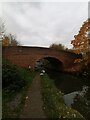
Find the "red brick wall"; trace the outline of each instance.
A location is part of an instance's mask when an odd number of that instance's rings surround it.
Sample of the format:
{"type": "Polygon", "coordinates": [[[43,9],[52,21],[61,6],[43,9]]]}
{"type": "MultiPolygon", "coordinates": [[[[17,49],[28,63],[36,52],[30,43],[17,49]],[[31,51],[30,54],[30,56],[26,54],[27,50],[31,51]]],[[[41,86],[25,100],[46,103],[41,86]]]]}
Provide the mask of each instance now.
{"type": "Polygon", "coordinates": [[[68,52],[53,50],[48,48],[32,47],[28,47],[21,46],[17,47],[4,47],[2,52],[3,56],[4,57],[9,60],[14,64],[18,65],[22,67],[28,68],[29,64],[33,69],[35,66],[36,61],[42,58],[47,57],[52,57],[56,58],[61,61],[63,65],[65,70],[68,71],[69,69],[69,71],[73,69],[71,68],[75,66],[75,70],[76,68],[76,67],[74,63],[74,59],[75,60],[77,56],[74,54],[68,52]]]}

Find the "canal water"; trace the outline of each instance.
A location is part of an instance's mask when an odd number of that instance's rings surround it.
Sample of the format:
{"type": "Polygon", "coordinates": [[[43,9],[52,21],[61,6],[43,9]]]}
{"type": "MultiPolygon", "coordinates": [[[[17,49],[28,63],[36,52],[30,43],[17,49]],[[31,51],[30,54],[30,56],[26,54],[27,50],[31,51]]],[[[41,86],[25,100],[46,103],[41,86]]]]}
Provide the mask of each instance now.
{"type": "Polygon", "coordinates": [[[48,74],[51,79],[53,79],[57,88],[64,93],[64,100],[66,105],[71,107],[81,113],[86,119],[86,120],[90,120],[90,81],[88,77],[87,76],[87,75],[82,76],[82,75],[80,76],[79,74],[79,76],[66,73],[61,72],[49,71],[51,70],[47,71],[48,74]]]}

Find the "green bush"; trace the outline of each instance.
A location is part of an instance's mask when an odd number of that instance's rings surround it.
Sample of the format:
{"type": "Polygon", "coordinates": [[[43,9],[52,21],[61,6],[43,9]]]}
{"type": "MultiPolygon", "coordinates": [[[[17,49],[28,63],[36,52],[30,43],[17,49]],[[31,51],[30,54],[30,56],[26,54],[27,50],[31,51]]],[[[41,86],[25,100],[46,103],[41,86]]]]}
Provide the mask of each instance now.
{"type": "Polygon", "coordinates": [[[16,91],[23,87],[26,83],[25,82],[25,81],[19,73],[18,68],[14,65],[10,64],[8,61],[4,60],[3,59],[2,70],[2,88],[4,89],[8,89],[10,91],[11,90],[15,90],[16,91]]]}
{"type": "Polygon", "coordinates": [[[2,102],[2,117],[6,119],[7,117],[8,119],[8,120],[13,118],[17,118],[15,119],[19,118],[20,115],[23,108],[24,107],[27,94],[28,89],[30,86],[36,74],[37,73],[32,70],[25,69],[20,67],[18,67],[14,65],[13,65],[7,61],[5,60],[3,60],[3,83],[2,98],[3,99],[2,102]]]}

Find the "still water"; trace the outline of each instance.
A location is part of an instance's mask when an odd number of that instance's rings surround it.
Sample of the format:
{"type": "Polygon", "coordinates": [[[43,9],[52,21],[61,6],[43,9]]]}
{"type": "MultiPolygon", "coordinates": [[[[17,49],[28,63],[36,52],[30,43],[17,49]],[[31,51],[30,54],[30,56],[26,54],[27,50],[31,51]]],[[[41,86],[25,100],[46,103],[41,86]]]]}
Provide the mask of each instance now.
{"type": "Polygon", "coordinates": [[[64,93],[64,98],[65,104],[80,112],[86,119],[86,120],[90,120],[90,81],[88,77],[86,76],[80,76],[79,74],[79,76],[66,73],[52,71],[48,72],[50,71],[47,71],[48,74],[51,79],[53,79],[57,88],[64,93]]]}

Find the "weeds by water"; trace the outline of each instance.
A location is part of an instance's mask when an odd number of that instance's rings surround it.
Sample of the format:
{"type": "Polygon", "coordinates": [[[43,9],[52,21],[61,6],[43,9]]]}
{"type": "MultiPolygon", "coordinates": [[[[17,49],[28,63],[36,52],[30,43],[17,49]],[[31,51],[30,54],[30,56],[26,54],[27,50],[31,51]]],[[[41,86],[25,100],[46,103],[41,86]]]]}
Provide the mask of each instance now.
{"type": "Polygon", "coordinates": [[[41,76],[42,92],[43,99],[44,105],[43,109],[44,109],[45,112],[49,118],[80,118],[84,119],[84,118],[80,113],[73,109],[65,105],[63,97],[64,94],[59,91],[55,86],[53,80],[50,80],[50,79],[46,73],[44,76],[41,76]]]}

